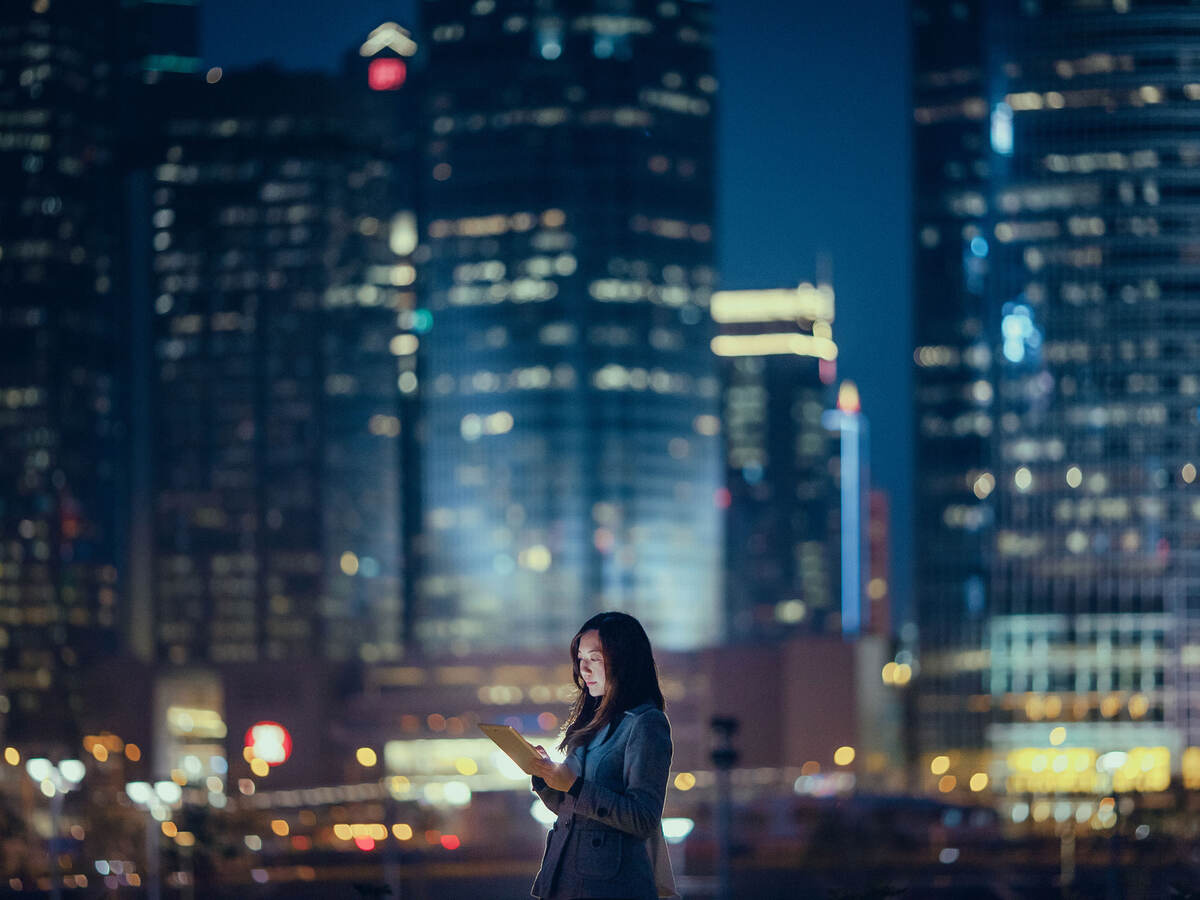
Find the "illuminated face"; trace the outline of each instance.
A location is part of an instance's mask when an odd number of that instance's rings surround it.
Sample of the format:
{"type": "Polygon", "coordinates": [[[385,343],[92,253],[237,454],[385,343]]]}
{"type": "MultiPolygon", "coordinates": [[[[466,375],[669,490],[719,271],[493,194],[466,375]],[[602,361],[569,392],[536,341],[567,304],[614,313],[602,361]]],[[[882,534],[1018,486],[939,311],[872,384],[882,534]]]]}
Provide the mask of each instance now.
{"type": "Polygon", "coordinates": [[[579,672],[591,697],[599,697],[603,695],[606,687],[605,671],[603,650],[598,631],[593,629],[583,633],[580,638],[578,649],[579,672]]]}

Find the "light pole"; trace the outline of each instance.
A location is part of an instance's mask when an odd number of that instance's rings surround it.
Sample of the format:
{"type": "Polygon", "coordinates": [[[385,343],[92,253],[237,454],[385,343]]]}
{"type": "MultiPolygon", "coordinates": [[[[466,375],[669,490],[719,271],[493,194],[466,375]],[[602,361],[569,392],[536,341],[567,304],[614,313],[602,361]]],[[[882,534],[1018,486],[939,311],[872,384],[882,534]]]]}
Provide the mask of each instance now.
{"type": "Polygon", "coordinates": [[[51,900],[62,900],[62,880],[57,871],[57,845],[60,839],[60,820],[63,804],[66,794],[77,787],[83,779],[86,771],[83,762],[73,759],[61,760],[57,766],[48,759],[39,757],[27,760],[25,768],[28,775],[39,786],[41,793],[50,799],[51,833],[48,845],[48,857],[50,872],[51,900]]]}
{"type": "Polygon", "coordinates": [[[146,864],[146,887],[148,900],[161,900],[161,881],[159,843],[160,824],[170,818],[171,810],[182,800],[182,789],[174,781],[160,781],[153,784],[141,781],[126,783],[126,794],[135,805],[147,812],[145,842],[146,864]]]}
{"type": "Polygon", "coordinates": [[[712,761],[717,770],[717,797],[716,836],[718,855],[718,900],[731,900],[731,860],[732,814],[731,781],[730,771],[737,763],[739,755],[732,745],[732,738],[738,729],[738,720],[732,717],[718,716],[711,719],[711,727],[716,742],[711,754],[712,761]]]}

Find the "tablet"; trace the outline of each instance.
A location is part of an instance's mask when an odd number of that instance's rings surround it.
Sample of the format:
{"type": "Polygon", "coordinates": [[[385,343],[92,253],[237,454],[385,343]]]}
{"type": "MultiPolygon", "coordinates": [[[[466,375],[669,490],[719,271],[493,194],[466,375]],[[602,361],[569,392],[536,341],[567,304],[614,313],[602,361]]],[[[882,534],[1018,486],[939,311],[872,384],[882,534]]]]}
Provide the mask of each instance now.
{"type": "Polygon", "coordinates": [[[497,724],[479,724],[479,728],[511,759],[524,771],[529,773],[533,762],[542,760],[541,756],[537,751],[517,730],[510,726],[497,724]]]}

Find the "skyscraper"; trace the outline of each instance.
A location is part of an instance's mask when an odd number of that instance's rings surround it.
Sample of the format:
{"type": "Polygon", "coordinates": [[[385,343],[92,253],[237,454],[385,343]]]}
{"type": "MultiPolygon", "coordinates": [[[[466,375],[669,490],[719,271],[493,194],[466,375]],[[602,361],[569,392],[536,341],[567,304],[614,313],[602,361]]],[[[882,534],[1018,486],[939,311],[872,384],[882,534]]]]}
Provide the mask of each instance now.
{"type": "Polygon", "coordinates": [[[1197,379],[1193,369],[1200,339],[1192,295],[1200,227],[1189,211],[1200,150],[1188,126],[1200,91],[1200,67],[1189,43],[1200,14],[1181,6],[917,2],[916,13],[918,209],[918,486],[923,529],[918,570],[924,647],[923,672],[933,674],[935,691],[926,701],[946,725],[925,738],[1010,752],[1042,742],[1049,728],[1062,726],[1069,745],[1094,753],[1161,747],[1177,771],[1181,750],[1197,743],[1196,609],[1200,606],[1200,548],[1197,544],[1197,379]]]}
{"type": "Polygon", "coordinates": [[[832,334],[834,299],[830,286],[805,284],[792,290],[721,291],[713,296],[711,313],[720,331],[711,344],[723,367],[723,421],[726,462],[726,591],[731,637],[739,640],[777,636],[798,628],[820,632],[840,629],[837,522],[838,498],[835,484],[836,446],[821,418],[832,404],[837,350],[832,334]]]}
{"type": "Polygon", "coordinates": [[[869,492],[868,555],[869,580],[866,587],[868,613],[867,620],[871,629],[885,635],[891,634],[895,618],[892,608],[892,563],[891,506],[889,493],[880,488],[871,488],[869,492]]]}
{"type": "Polygon", "coordinates": [[[400,437],[413,423],[401,421],[401,397],[417,387],[411,364],[418,340],[398,323],[413,307],[415,225],[409,196],[411,147],[396,126],[404,118],[393,94],[373,94],[365,82],[261,70],[227,76],[215,70],[204,78],[149,91],[161,130],[145,193],[151,276],[145,301],[152,320],[153,590],[157,652],[166,662],[230,663],[250,660],[388,658],[399,654],[402,639],[400,437]]]}
{"type": "Polygon", "coordinates": [[[987,268],[986,207],[989,146],[982,3],[960,7],[971,12],[964,17],[950,3],[914,3],[914,210],[916,238],[914,253],[915,425],[915,599],[922,651],[922,710],[917,719],[922,747],[982,747],[987,710],[967,707],[967,698],[981,696],[984,675],[978,664],[965,669],[952,663],[963,649],[982,647],[984,636],[994,477],[988,468],[989,442],[993,430],[991,365],[993,342],[985,329],[988,323],[983,280],[987,268]]]}
{"type": "Polygon", "coordinates": [[[715,428],[719,388],[706,307],[713,287],[713,122],[715,94],[710,6],[691,0],[577,3],[564,0],[437,0],[423,5],[428,54],[423,233],[430,250],[421,288],[433,328],[422,338],[421,393],[425,411],[424,556],[416,634],[426,648],[557,645],[594,611],[617,606],[640,616],[659,644],[680,649],[712,643],[723,631],[719,599],[719,437],[715,428]]]}
{"type": "Polygon", "coordinates": [[[837,505],[837,537],[840,605],[837,625],[843,635],[850,637],[858,635],[869,623],[871,608],[867,598],[868,583],[871,576],[869,547],[870,515],[869,422],[862,414],[860,396],[854,382],[846,380],[839,386],[836,408],[822,414],[822,422],[837,435],[836,467],[839,501],[837,505]]]}
{"type": "MultiPolygon", "coordinates": [[[[199,53],[200,0],[123,0],[120,36],[121,76],[129,81],[152,84],[170,80],[177,76],[194,77],[200,73],[202,64],[199,53]]],[[[133,109],[128,114],[136,115],[133,109]]]]}
{"type": "Polygon", "coordinates": [[[117,533],[119,464],[122,442],[119,373],[122,305],[117,280],[113,113],[115,2],[37,2],[0,6],[0,536],[0,730],[17,739],[70,739],[80,705],[81,667],[112,645],[116,637],[120,545],[117,533]]]}

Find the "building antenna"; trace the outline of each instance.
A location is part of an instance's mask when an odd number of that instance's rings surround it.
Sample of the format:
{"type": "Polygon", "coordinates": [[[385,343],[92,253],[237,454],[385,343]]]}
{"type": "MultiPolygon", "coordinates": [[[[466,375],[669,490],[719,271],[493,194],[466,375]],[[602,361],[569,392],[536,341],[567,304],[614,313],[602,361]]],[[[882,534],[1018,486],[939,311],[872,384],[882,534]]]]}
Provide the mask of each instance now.
{"type": "Polygon", "coordinates": [[[832,286],[833,270],[833,262],[831,254],[827,251],[818,251],[816,259],[816,281],[818,286],[832,286]]]}

